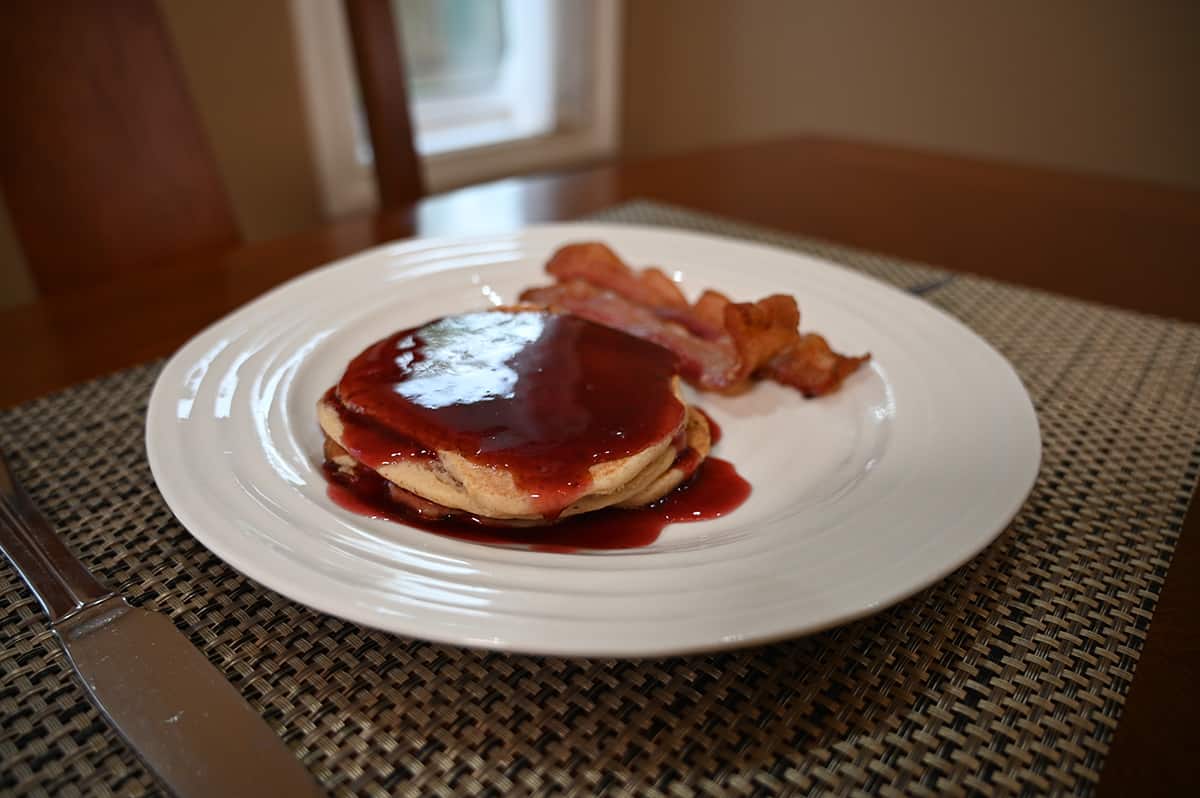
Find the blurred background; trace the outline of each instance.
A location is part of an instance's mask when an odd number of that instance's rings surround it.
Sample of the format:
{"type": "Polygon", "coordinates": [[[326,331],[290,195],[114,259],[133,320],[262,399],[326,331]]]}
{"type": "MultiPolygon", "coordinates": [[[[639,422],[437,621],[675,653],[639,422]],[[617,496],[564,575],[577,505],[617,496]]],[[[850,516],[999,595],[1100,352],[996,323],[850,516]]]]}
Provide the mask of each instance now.
{"type": "MultiPolygon", "coordinates": [[[[1200,189],[1200,2],[1083,0],[993,2],[769,0],[392,0],[397,38],[402,46],[414,138],[429,193],[508,176],[790,136],[816,134],[1200,189]]],[[[369,212],[378,207],[370,145],[342,4],[331,0],[156,0],[244,238],[253,241],[294,232],[332,218],[369,212]]],[[[8,212],[0,214],[0,304],[18,304],[37,295],[8,212]]]]}

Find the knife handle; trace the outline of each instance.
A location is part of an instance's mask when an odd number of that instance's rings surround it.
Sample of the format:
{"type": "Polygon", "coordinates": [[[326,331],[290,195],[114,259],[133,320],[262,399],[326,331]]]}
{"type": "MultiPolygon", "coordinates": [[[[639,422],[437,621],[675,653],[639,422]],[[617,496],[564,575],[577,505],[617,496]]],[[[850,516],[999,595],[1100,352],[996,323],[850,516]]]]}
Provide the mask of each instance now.
{"type": "Polygon", "coordinates": [[[61,540],[13,475],[4,454],[0,451],[0,548],[35,596],[52,622],[57,622],[112,595],[111,591],[98,582],[61,540]]]}

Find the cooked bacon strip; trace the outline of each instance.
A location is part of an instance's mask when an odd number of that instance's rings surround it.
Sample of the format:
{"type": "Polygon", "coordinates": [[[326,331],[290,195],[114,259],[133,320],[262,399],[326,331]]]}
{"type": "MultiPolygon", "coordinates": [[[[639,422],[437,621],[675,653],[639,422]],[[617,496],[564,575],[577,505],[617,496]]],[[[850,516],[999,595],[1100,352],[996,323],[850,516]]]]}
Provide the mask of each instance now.
{"type": "Polygon", "coordinates": [[[680,358],[680,372],[688,381],[705,390],[727,392],[742,390],[753,373],[795,340],[798,311],[791,297],[776,295],[755,303],[728,303],[724,311],[727,332],[719,339],[709,340],[696,336],[679,324],[662,318],[651,309],[634,303],[614,292],[580,281],[571,282],[527,290],[521,294],[521,301],[559,308],[595,322],[616,328],[659,344],[673,351],[680,358]]]}
{"type": "Polygon", "coordinates": [[[660,307],[652,309],[661,318],[683,325],[690,332],[707,340],[719,340],[728,336],[725,320],[725,308],[732,304],[731,300],[716,291],[706,291],[694,306],[676,307],[660,307]]]}
{"type": "Polygon", "coordinates": [[[631,269],[609,247],[600,243],[582,243],[564,246],[555,252],[546,266],[546,271],[560,282],[580,280],[611,291],[638,304],[650,307],[667,307],[688,308],[688,302],[676,284],[658,269],[647,269],[638,274],[631,269]]]}
{"type": "Polygon", "coordinates": [[[777,293],[754,303],[728,303],[724,310],[724,324],[737,355],[739,367],[737,373],[739,381],[746,380],[775,356],[789,347],[796,340],[799,321],[799,309],[793,297],[777,293]]]}
{"type": "Polygon", "coordinates": [[[688,301],[677,284],[661,270],[656,267],[644,268],[636,278],[648,294],[655,296],[659,301],[655,304],[659,307],[671,307],[688,308],[688,301]]]}
{"type": "Polygon", "coordinates": [[[555,307],[655,342],[677,353],[684,378],[701,389],[729,393],[743,390],[752,378],[769,378],[798,389],[807,396],[820,396],[833,391],[870,356],[847,357],[834,352],[820,335],[798,333],[799,310],[793,297],[779,294],[751,303],[735,303],[717,291],[705,290],[695,304],[690,306],[676,284],[658,269],[632,270],[608,247],[597,242],[567,245],[552,255],[546,270],[558,280],[556,285],[525,290],[520,300],[555,307]]]}
{"type": "Polygon", "coordinates": [[[521,294],[521,301],[561,309],[590,320],[654,342],[674,352],[680,358],[680,373],[689,382],[709,390],[727,390],[730,383],[728,376],[737,371],[736,352],[726,343],[706,340],[690,333],[678,324],[662,319],[650,309],[634,303],[614,292],[580,281],[574,281],[537,288],[528,289],[521,294]]]}
{"type": "Polygon", "coordinates": [[[775,356],[759,371],[759,375],[798,389],[807,397],[823,396],[836,390],[844,380],[869,359],[869,355],[850,357],[834,352],[825,339],[816,333],[802,335],[786,349],[775,356]]]}
{"type": "Polygon", "coordinates": [[[720,332],[724,332],[724,314],[726,306],[732,304],[732,300],[719,292],[711,289],[706,289],[690,309],[691,314],[696,321],[710,326],[720,332]]]}

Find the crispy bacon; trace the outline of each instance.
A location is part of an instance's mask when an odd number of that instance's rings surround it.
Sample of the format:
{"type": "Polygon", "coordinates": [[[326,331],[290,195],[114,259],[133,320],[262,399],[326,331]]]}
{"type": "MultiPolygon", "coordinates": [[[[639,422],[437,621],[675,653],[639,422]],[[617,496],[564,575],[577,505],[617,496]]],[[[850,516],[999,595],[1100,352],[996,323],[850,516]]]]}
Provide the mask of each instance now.
{"type": "Polygon", "coordinates": [[[637,304],[612,291],[577,280],[544,287],[528,289],[521,294],[522,301],[561,309],[595,322],[619,329],[658,344],[673,351],[679,358],[681,375],[691,383],[707,390],[721,391],[735,379],[737,370],[736,353],[727,343],[706,340],[691,333],[681,325],[662,319],[651,309],[637,304]]]}
{"type": "Polygon", "coordinates": [[[599,243],[568,244],[556,251],[546,265],[546,271],[560,282],[580,280],[611,291],[637,304],[654,308],[665,307],[688,308],[688,302],[678,286],[657,268],[650,268],[637,273],[631,269],[606,245],[599,243]]]}
{"type": "Polygon", "coordinates": [[[869,360],[869,355],[850,357],[834,352],[822,336],[814,333],[800,335],[792,344],[770,360],[758,374],[774,381],[797,388],[807,397],[816,397],[830,393],[838,388],[844,379],[869,360]]]}
{"type": "Polygon", "coordinates": [[[724,315],[725,307],[732,303],[730,299],[721,293],[711,289],[705,289],[691,309],[691,314],[698,323],[710,326],[719,333],[724,330],[724,315]]]}
{"type": "Polygon", "coordinates": [[[674,351],[679,358],[683,377],[702,390],[732,393],[746,389],[753,378],[768,378],[799,389],[805,396],[819,396],[835,391],[842,381],[869,359],[869,355],[849,357],[835,353],[821,335],[798,333],[799,310],[793,296],[777,294],[755,302],[737,303],[709,288],[690,306],[678,286],[659,269],[632,270],[608,247],[597,242],[566,245],[553,255],[545,268],[558,282],[554,285],[525,290],[520,300],[558,308],[655,342],[674,351]]]}

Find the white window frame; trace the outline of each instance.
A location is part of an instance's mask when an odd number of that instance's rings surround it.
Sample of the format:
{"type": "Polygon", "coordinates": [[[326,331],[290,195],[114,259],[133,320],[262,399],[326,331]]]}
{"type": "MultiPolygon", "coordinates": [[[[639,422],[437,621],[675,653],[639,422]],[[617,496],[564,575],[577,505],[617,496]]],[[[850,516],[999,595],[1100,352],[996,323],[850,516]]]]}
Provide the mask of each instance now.
{"type": "MultiPolygon", "coordinates": [[[[378,209],[378,195],[368,154],[362,151],[363,134],[355,127],[364,124],[358,113],[357,86],[348,31],[341,3],[330,0],[292,0],[291,7],[304,99],[316,169],[327,216],[335,217],[378,209]]],[[[581,23],[593,35],[592,58],[584,124],[564,125],[543,135],[421,156],[427,189],[432,193],[494,178],[584,163],[610,157],[616,153],[619,134],[621,24],[624,0],[590,0],[582,4],[586,19],[581,23]]]]}
{"type": "Polygon", "coordinates": [[[417,103],[413,111],[417,131],[416,150],[424,156],[432,156],[544,135],[554,130],[557,101],[557,79],[552,33],[560,27],[559,15],[566,6],[557,0],[500,0],[500,9],[513,43],[510,57],[503,58],[495,85],[472,96],[425,100],[417,103]]]}

